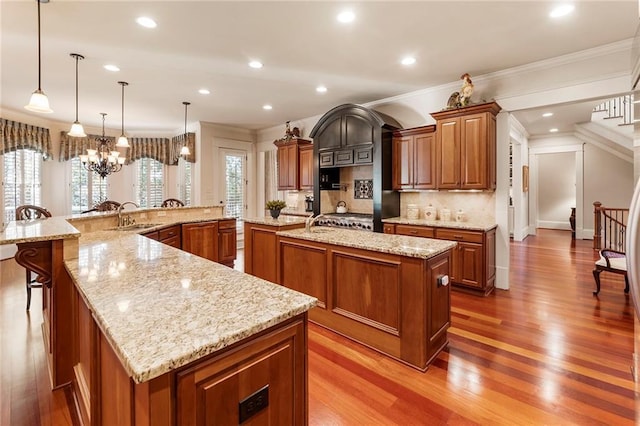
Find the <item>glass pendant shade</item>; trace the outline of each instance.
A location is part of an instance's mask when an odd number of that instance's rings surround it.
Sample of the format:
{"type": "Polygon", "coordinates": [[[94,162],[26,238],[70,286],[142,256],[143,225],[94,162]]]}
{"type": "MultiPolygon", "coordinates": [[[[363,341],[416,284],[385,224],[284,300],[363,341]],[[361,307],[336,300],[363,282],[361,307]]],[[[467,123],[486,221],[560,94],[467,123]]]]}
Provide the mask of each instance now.
{"type": "Polygon", "coordinates": [[[188,147],[186,145],[182,147],[180,153],[181,156],[188,156],[190,155],[190,151],[188,147]]]}
{"type": "Polygon", "coordinates": [[[127,137],[123,135],[121,135],[118,139],[117,143],[116,144],[117,147],[125,148],[129,148],[130,147],[127,137]]]}
{"type": "Polygon", "coordinates": [[[49,106],[49,101],[47,95],[40,89],[38,89],[32,93],[29,104],[25,106],[25,110],[26,109],[33,112],[42,113],[53,113],[53,110],[49,106]]]}
{"type": "Polygon", "coordinates": [[[85,137],[87,136],[85,132],[84,131],[82,124],[76,121],[72,124],[71,129],[68,133],[69,136],[76,137],[85,137]]]}
{"type": "Polygon", "coordinates": [[[180,156],[191,156],[190,151],[187,144],[188,140],[187,125],[187,109],[191,102],[183,101],[183,105],[185,106],[185,122],[184,127],[185,131],[184,136],[184,144],[180,152],[180,156]]]}
{"type": "Polygon", "coordinates": [[[116,146],[122,148],[129,148],[130,146],[124,130],[124,89],[129,83],[122,81],[117,82],[122,88],[121,105],[122,119],[121,123],[122,123],[121,135],[118,139],[116,146]]]}

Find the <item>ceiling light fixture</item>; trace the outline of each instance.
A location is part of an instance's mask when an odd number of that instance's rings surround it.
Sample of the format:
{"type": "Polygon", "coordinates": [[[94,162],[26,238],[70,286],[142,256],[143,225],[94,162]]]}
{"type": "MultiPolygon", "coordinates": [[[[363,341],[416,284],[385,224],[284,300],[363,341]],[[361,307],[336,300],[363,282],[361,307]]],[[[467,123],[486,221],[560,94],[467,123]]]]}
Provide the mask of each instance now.
{"type": "Polygon", "coordinates": [[[122,81],[117,82],[122,86],[122,98],[121,96],[122,102],[121,110],[122,112],[122,118],[121,122],[122,124],[120,137],[118,139],[116,146],[118,147],[129,148],[129,145],[128,140],[125,134],[124,127],[124,89],[128,84],[129,83],[122,81]]]}
{"type": "Polygon", "coordinates": [[[104,64],[104,69],[105,69],[112,72],[116,72],[120,71],[120,68],[118,66],[111,64],[106,64],[105,66],[104,64]]]}
{"type": "Polygon", "coordinates": [[[259,69],[263,67],[263,65],[260,61],[254,60],[252,61],[250,61],[248,65],[252,68],[257,69],[259,69]]]}
{"type": "Polygon", "coordinates": [[[414,57],[408,56],[401,60],[401,64],[407,66],[415,64],[416,60],[414,57]]]}
{"type": "Polygon", "coordinates": [[[136,20],[137,23],[142,26],[146,28],[156,28],[157,26],[156,22],[152,19],[148,17],[138,17],[136,20]]]}
{"type": "Polygon", "coordinates": [[[542,116],[543,117],[550,117],[554,115],[552,112],[545,112],[547,113],[543,113],[542,116]]]}
{"type": "Polygon", "coordinates": [[[552,18],[557,18],[565,16],[569,14],[574,11],[575,7],[574,5],[570,4],[563,4],[556,7],[550,12],[549,16],[552,18]]]}
{"type": "Polygon", "coordinates": [[[36,0],[37,6],[38,34],[38,89],[32,93],[29,104],[25,106],[25,109],[39,113],[53,113],[53,110],[49,106],[48,98],[41,88],[41,32],[40,3],[48,3],[49,0],[36,0]]]}
{"type": "Polygon", "coordinates": [[[203,89],[199,89],[198,92],[203,95],[207,95],[211,93],[210,92],[208,89],[202,88],[203,89]]]}
{"type": "Polygon", "coordinates": [[[271,105],[267,104],[263,106],[263,109],[266,110],[272,110],[273,107],[271,105]]]}
{"type": "Polygon", "coordinates": [[[184,144],[182,148],[181,147],[180,155],[183,156],[189,156],[190,152],[189,148],[187,144],[188,139],[187,126],[187,109],[190,104],[190,102],[184,101],[182,102],[185,107],[185,115],[184,136],[184,144]]]}
{"type": "Polygon", "coordinates": [[[70,131],[68,133],[69,136],[76,137],[87,137],[82,125],[78,119],[78,66],[79,60],[84,59],[84,56],[76,53],[71,53],[70,56],[74,58],[76,63],[75,72],[76,70],[75,79],[75,120],[71,127],[70,131]]]}
{"type": "Polygon", "coordinates": [[[351,11],[344,11],[337,15],[337,20],[342,23],[350,23],[354,21],[355,19],[355,14],[351,11]]]}
{"type": "Polygon", "coordinates": [[[325,86],[321,85],[317,87],[316,88],[316,92],[321,93],[325,93],[327,92],[327,88],[325,86]]]}
{"type": "Polygon", "coordinates": [[[557,128],[552,128],[548,131],[552,133],[558,132],[559,129],[557,128]]]}
{"type": "Polygon", "coordinates": [[[94,172],[103,178],[112,173],[120,171],[125,161],[125,157],[120,157],[117,150],[111,150],[109,138],[105,137],[105,119],[106,113],[100,113],[102,116],[102,136],[95,139],[98,143],[98,149],[87,149],[87,155],[80,155],[80,159],[85,169],[91,172],[94,172]]]}

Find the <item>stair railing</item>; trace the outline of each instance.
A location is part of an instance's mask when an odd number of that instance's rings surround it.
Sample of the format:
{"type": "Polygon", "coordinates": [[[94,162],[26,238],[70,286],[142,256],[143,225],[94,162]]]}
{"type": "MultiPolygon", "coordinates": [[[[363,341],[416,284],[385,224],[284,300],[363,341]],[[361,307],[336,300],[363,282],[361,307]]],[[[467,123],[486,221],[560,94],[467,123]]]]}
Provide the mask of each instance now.
{"type": "Polygon", "coordinates": [[[633,96],[629,94],[630,95],[624,95],[616,98],[610,99],[596,106],[593,110],[593,112],[604,112],[607,114],[602,118],[607,119],[621,119],[621,123],[618,125],[628,125],[633,124],[633,96]]]}
{"type": "Polygon", "coordinates": [[[625,237],[629,208],[616,208],[604,207],[599,201],[593,202],[594,208],[594,231],[593,248],[596,250],[607,249],[611,249],[623,252],[625,251],[625,237]]]}

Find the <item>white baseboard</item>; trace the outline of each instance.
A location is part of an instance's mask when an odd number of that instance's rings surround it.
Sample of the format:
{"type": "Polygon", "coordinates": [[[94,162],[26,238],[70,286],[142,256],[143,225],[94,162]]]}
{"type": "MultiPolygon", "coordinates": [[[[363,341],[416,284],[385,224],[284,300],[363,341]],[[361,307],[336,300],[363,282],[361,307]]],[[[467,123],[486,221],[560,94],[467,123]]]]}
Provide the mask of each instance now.
{"type": "Polygon", "coordinates": [[[594,234],[594,230],[592,229],[585,229],[579,230],[580,229],[576,230],[576,238],[579,239],[589,240],[593,240],[594,234]]]}
{"type": "Polygon", "coordinates": [[[571,230],[571,227],[569,223],[562,221],[543,221],[539,220],[537,223],[537,227],[540,228],[550,229],[567,230],[571,230]]]}
{"type": "Polygon", "coordinates": [[[508,268],[496,266],[496,275],[495,288],[505,290],[509,290],[509,272],[508,268]]]}

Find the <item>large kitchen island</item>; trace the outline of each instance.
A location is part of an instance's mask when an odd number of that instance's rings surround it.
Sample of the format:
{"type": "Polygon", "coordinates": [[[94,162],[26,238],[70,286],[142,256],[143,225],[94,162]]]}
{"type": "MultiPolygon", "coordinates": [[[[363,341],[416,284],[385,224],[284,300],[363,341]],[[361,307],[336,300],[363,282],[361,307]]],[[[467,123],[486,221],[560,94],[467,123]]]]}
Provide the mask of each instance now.
{"type": "MultiPolygon", "coordinates": [[[[265,423],[305,424],[307,420],[307,310],[315,304],[314,298],[237,271],[138,234],[172,226],[190,216],[183,212],[178,221],[163,214],[164,224],[149,210],[147,220],[153,219],[155,223],[126,230],[113,230],[116,217],[101,214],[81,225],[82,235],[62,217],[30,222],[12,222],[0,236],[0,244],[18,243],[26,246],[51,241],[54,248],[43,255],[45,267],[54,270],[50,282],[45,286],[44,309],[54,310],[45,315],[46,339],[59,341],[45,345],[49,355],[53,387],[72,385],[83,424],[100,425],[163,425],[238,424],[249,419],[265,423]]],[[[191,222],[225,220],[209,211],[202,220],[191,216],[191,222]]]]}

